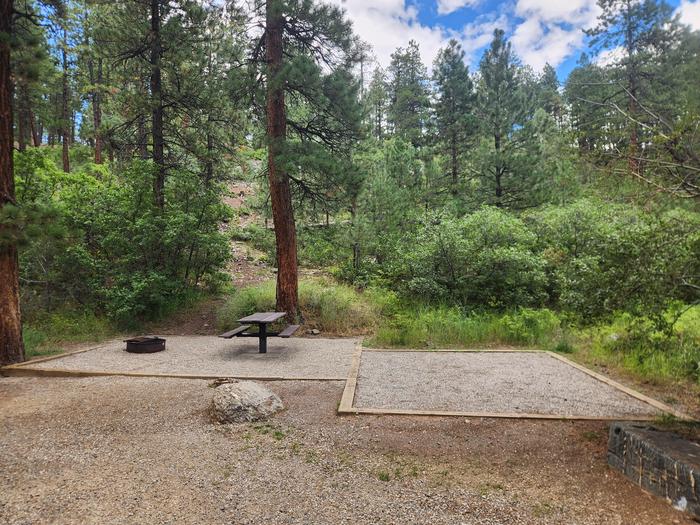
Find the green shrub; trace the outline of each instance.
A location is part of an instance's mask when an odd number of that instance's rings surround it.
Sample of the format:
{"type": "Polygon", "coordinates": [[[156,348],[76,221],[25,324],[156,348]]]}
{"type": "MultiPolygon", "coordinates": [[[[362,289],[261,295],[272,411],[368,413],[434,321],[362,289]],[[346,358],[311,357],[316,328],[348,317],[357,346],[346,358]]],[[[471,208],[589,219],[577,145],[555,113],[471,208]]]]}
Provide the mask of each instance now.
{"type": "Polygon", "coordinates": [[[569,341],[565,340],[560,340],[562,341],[557,342],[551,350],[558,353],[574,353],[576,349],[569,341]]]}
{"type": "Polygon", "coordinates": [[[252,223],[243,230],[248,238],[247,241],[252,247],[264,253],[269,261],[276,261],[275,235],[273,230],[252,223]]]}
{"type": "MultiPolygon", "coordinates": [[[[317,328],[327,334],[341,335],[367,333],[374,325],[379,308],[370,302],[370,298],[349,287],[322,280],[305,280],[300,282],[299,291],[299,301],[305,326],[309,328],[317,328]]],[[[220,310],[217,321],[218,326],[223,329],[235,326],[237,319],[258,311],[270,311],[275,309],[275,282],[267,282],[260,285],[243,288],[236,291],[220,310]]]]}
{"type": "Polygon", "coordinates": [[[303,227],[299,228],[298,237],[299,246],[298,257],[300,264],[310,267],[319,268],[325,268],[342,262],[350,251],[349,247],[344,243],[344,239],[341,233],[342,226],[332,224],[328,226],[318,227],[303,227]]]}
{"type": "Polygon", "coordinates": [[[700,337],[697,326],[690,327],[686,323],[693,323],[699,316],[700,307],[696,307],[687,313],[687,319],[681,319],[671,332],[659,330],[655,321],[644,317],[637,317],[627,313],[620,314],[609,324],[599,326],[589,331],[592,336],[592,352],[595,357],[608,361],[632,371],[646,378],[658,380],[676,380],[684,378],[700,383],[700,337]]]}
{"type": "Polygon", "coordinates": [[[578,316],[579,320],[591,323],[621,310],[641,315],[657,314],[657,321],[670,302],[677,299],[695,301],[700,295],[692,286],[700,275],[700,214],[675,209],[657,216],[628,205],[617,205],[591,200],[582,200],[565,207],[550,207],[531,214],[527,220],[538,237],[538,247],[546,258],[552,301],[578,316]]]}
{"type": "Polygon", "coordinates": [[[403,290],[406,296],[420,298],[426,301],[484,308],[506,309],[521,306],[535,306],[543,304],[546,298],[545,290],[546,278],[544,271],[545,262],[534,250],[536,239],[520,220],[504,211],[493,208],[484,208],[462,219],[428,219],[417,235],[405,248],[404,254],[399,255],[398,272],[394,277],[396,286],[403,290]]]}
{"type": "Polygon", "coordinates": [[[163,211],[155,207],[152,197],[153,164],[136,160],[114,174],[105,167],[88,164],[67,174],[57,169],[50,159],[50,151],[32,149],[16,155],[18,166],[17,176],[18,196],[23,207],[39,202],[53,209],[63,234],[59,236],[40,232],[30,238],[20,251],[22,279],[29,284],[23,287],[23,308],[27,311],[62,308],[67,304],[78,304],[106,314],[113,320],[127,324],[161,315],[183,301],[194,291],[218,287],[224,279],[221,270],[231,254],[226,237],[219,232],[219,224],[229,216],[228,208],[221,202],[222,188],[216,185],[206,185],[195,175],[187,171],[171,170],[166,185],[166,205],[163,211]]]}

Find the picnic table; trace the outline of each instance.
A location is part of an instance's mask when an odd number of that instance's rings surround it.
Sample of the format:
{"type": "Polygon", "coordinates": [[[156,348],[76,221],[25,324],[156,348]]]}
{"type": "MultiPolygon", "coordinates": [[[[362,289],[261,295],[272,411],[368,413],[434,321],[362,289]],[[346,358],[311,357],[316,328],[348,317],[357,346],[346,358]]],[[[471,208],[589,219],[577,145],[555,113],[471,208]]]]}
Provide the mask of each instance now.
{"type": "Polygon", "coordinates": [[[242,318],[237,321],[242,324],[238,327],[219,336],[223,338],[242,337],[257,337],[259,340],[259,353],[267,353],[267,337],[276,337],[287,338],[294,334],[301,325],[289,325],[280,332],[268,332],[267,325],[273,323],[286,316],[286,312],[259,312],[242,318]],[[255,332],[247,332],[253,325],[257,325],[259,331],[255,332]]]}

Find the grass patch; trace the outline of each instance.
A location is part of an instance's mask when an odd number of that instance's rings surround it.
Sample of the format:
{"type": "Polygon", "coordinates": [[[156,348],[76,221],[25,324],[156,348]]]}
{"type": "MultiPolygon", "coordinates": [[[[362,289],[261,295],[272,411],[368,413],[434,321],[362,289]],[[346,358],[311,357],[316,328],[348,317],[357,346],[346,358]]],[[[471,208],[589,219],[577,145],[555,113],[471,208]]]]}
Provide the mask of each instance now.
{"type": "Polygon", "coordinates": [[[377,476],[380,481],[387,482],[391,480],[391,477],[389,473],[385,471],[379,471],[377,475],[377,476]]]}
{"type": "Polygon", "coordinates": [[[687,311],[676,324],[671,334],[658,331],[648,319],[622,314],[616,317],[611,323],[581,332],[587,338],[590,357],[599,362],[625,369],[642,378],[659,383],[683,379],[691,381],[700,387],[700,306],[687,311]]]}
{"type": "MultiPolygon", "coordinates": [[[[381,309],[380,305],[372,304],[370,295],[361,293],[348,286],[337,284],[328,280],[312,279],[299,282],[299,298],[305,327],[316,328],[328,335],[345,335],[366,334],[374,328],[376,316],[381,309]]],[[[245,288],[235,291],[218,313],[217,324],[221,330],[236,326],[236,320],[252,313],[262,311],[271,311],[275,309],[275,282],[267,282],[262,284],[245,288]]]]}
{"type": "Polygon", "coordinates": [[[67,311],[41,315],[24,323],[23,330],[23,335],[25,347],[25,354],[27,358],[56,354],[64,351],[63,346],[67,343],[80,343],[98,341],[106,339],[117,333],[115,326],[104,317],[99,317],[90,312],[67,311]]]}
{"type": "Polygon", "coordinates": [[[537,310],[524,308],[507,314],[485,313],[466,313],[457,308],[439,307],[435,308],[416,308],[401,312],[383,322],[376,331],[375,335],[367,340],[367,345],[375,347],[435,348],[457,348],[475,345],[484,346],[507,345],[548,348],[555,348],[562,338],[561,322],[554,312],[545,309],[537,310]]]}

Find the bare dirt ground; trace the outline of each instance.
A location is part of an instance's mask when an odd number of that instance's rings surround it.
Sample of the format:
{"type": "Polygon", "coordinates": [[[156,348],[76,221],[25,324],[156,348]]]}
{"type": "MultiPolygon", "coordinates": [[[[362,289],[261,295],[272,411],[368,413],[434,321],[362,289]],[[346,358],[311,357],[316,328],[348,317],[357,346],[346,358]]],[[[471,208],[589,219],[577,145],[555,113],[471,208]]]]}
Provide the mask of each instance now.
{"type": "Polygon", "coordinates": [[[281,395],[287,409],[268,424],[216,425],[207,413],[212,394],[207,382],[192,380],[114,378],[54,379],[30,378],[2,378],[0,384],[0,523],[93,523],[322,524],[326,523],[467,524],[691,524],[689,519],[660,500],[647,495],[605,465],[606,424],[592,422],[546,422],[482,419],[351,416],[339,417],[335,413],[343,382],[274,382],[267,385],[281,395]]]}

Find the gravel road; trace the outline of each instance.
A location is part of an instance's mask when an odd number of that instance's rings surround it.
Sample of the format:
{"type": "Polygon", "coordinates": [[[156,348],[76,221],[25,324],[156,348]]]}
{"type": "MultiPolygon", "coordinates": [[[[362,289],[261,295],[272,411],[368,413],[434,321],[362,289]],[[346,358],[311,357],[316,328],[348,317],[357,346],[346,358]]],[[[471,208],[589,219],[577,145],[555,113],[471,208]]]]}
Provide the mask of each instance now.
{"type": "Polygon", "coordinates": [[[110,378],[0,378],[0,524],[80,523],[85,524],[183,523],[284,524],[378,523],[383,524],[691,524],[685,517],[657,499],[645,494],[605,466],[606,425],[597,422],[521,421],[482,419],[352,416],[338,417],[335,412],[343,387],[343,382],[271,382],[266,384],[280,395],[288,408],[268,424],[216,425],[207,411],[213,392],[205,380],[110,378]]]}

